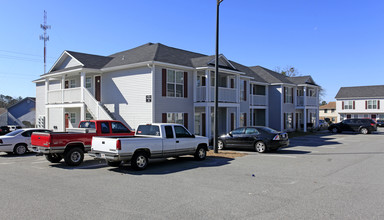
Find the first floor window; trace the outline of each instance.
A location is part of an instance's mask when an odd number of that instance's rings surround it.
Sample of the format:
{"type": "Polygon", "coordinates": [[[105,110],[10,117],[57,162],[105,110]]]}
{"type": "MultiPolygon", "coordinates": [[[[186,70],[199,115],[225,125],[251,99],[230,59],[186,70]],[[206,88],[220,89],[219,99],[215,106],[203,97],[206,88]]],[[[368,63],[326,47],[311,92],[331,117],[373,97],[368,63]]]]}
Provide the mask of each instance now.
{"type": "Polygon", "coordinates": [[[75,79],[71,79],[70,82],[70,88],[75,88],[76,86],[76,80],[75,79]]]}
{"type": "Polygon", "coordinates": [[[288,129],[293,128],[293,113],[284,113],[285,117],[285,128],[288,129]]]}
{"type": "Polygon", "coordinates": [[[87,111],[86,116],[86,120],[92,120],[93,118],[93,116],[89,113],[87,111]]]}
{"type": "Polygon", "coordinates": [[[76,123],[76,114],[74,113],[70,113],[70,121],[72,124],[76,123]]]}
{"type": "Polygon", "coordinates": [[[246,126],[246,113],[241,113],[240,116],[240,126],[246,126]]]}
{"type": "Polygon", "coordinates": [[[182,124],[183,126],[184,122],[184,114],[182,113],[167,113],[167,123],[173,123],[182,124]]]}
{"type": "Polygon", "coordinates": [[[92,77],[86,77],[85,87],[89,89],[90,88],[92,87],[92,77]]]}
{"type": "Polygon", "coordinates": [[[201,114],[199,113],[195,113],[195,126],[194,130],[195,128],[195,133],[196,135],[200,135],[201,123],[201,114]]]}

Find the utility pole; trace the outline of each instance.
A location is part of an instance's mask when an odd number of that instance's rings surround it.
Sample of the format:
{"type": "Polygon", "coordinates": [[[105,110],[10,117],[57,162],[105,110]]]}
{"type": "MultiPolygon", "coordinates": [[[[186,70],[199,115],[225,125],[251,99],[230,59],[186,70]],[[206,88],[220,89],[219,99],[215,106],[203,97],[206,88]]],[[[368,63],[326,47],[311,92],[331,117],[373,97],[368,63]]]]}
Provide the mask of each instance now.
{"type": "Polygon", "coordinates": [[[49,37],[46,32],[47,29],[51,29],[51,26],[49,25],[47,25],[47,13],[44,9],[44,24],[41,24],[40,27],[44,30],[44,34],[42,35],[40,35],[40,40],[43,40],[44,42],[44,75],[46,72],[46,42],[49,41],[49,37]]]}
{"type": "Polygon", "coordinates": [[[219,67],[218,69],[219,63],[219,9],[220,3],[224,0],[217,0],[217,7],[216,26],[216,44],[215,63],[215,95],[214,118],[214,153],[218,153],[218,96],[219,98],[218,89],[218,79],[219,67]]]}

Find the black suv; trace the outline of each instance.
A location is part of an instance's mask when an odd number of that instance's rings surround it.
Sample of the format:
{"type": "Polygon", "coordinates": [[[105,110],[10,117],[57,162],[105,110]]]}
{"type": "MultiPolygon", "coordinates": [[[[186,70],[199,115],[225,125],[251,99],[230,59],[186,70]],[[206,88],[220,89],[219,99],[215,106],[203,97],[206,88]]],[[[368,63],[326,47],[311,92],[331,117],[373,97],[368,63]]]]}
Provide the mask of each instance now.
{"type": "Polygon", "coordinates": [[[377,126],[379,127],[383,127],[384,125],[384,120],[377,120],[377,126]]]}
{"type": "Polygon", "coordinates": [[[377,131],[377,125],[375,121],[371,119],[346,119],[339,123],[333,124],[331,124],[328,128],[331,132],[336,133],[340,133],[343,131],[350,131],[359,132],[363,134],[367,134],[372,132],[373,131],[377,131]]]}

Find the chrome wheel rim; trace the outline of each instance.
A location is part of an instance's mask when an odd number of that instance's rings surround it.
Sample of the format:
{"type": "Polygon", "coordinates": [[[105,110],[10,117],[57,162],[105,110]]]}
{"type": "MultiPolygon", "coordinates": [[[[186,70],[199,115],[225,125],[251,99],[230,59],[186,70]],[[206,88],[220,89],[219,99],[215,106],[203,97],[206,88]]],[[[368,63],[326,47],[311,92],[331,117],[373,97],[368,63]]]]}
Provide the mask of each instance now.
{"type": "Polygon", "coordinates": [[[337,128],[333,128],[332,131],[333,133],[337,133],[337,128]]]}
{"type": "Polygon", "coordinates": [[[205,156],[205,150],[202,148],[201,148],[198,153],[199,157],[200,158],[204,158],[205,156]]]}
{"type": "Polygon", "coordinates": [[[71,155],[71,160],[76,163],[77,162],[79,162],[81,158],[81,154],[78,152],[73,152],[71,155]]]}
{"type": "Polygon", "coordinates": [[[365,128],[361,129],[361,131],[362,134],[367,134],[368,132],[369,131],[365,128]]]}
{"type": "Polygon", "coordinates": [[[221,150],[223,149],[223,142],[219,140],[218,143],[218,149],[221,150]]]}
{"type": "Polygon", "coordinates": [[[259,141],[256,145],[256,150],[259,152],[264,152],[265,151],[265,147],[264,143],[260,142],[259,141]]]}
{"type": "Polygon", "coordinates": [[[139,156],[136,161],[137,166],[140,168],[142,168],[146,166],[147,162],[145,157],[143,156],[139,156]]]}
{"type": "Polygon", "coordinates": [[[16,153],[19,154],[24,154],[26,152],[26,148],[23,146],[21,145],[16,148],[16,153]]]}

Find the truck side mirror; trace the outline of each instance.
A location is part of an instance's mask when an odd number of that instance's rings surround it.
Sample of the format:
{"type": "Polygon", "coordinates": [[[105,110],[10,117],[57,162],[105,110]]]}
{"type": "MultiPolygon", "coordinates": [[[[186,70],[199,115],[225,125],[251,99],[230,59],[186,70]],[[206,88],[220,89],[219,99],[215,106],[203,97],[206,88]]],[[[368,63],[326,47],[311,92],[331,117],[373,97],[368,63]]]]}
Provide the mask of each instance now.
{"type": "Polygon", "coordinates": [[[229,136],[233,137],[233,136],[232,132],[229,132],[229,136]]]}

